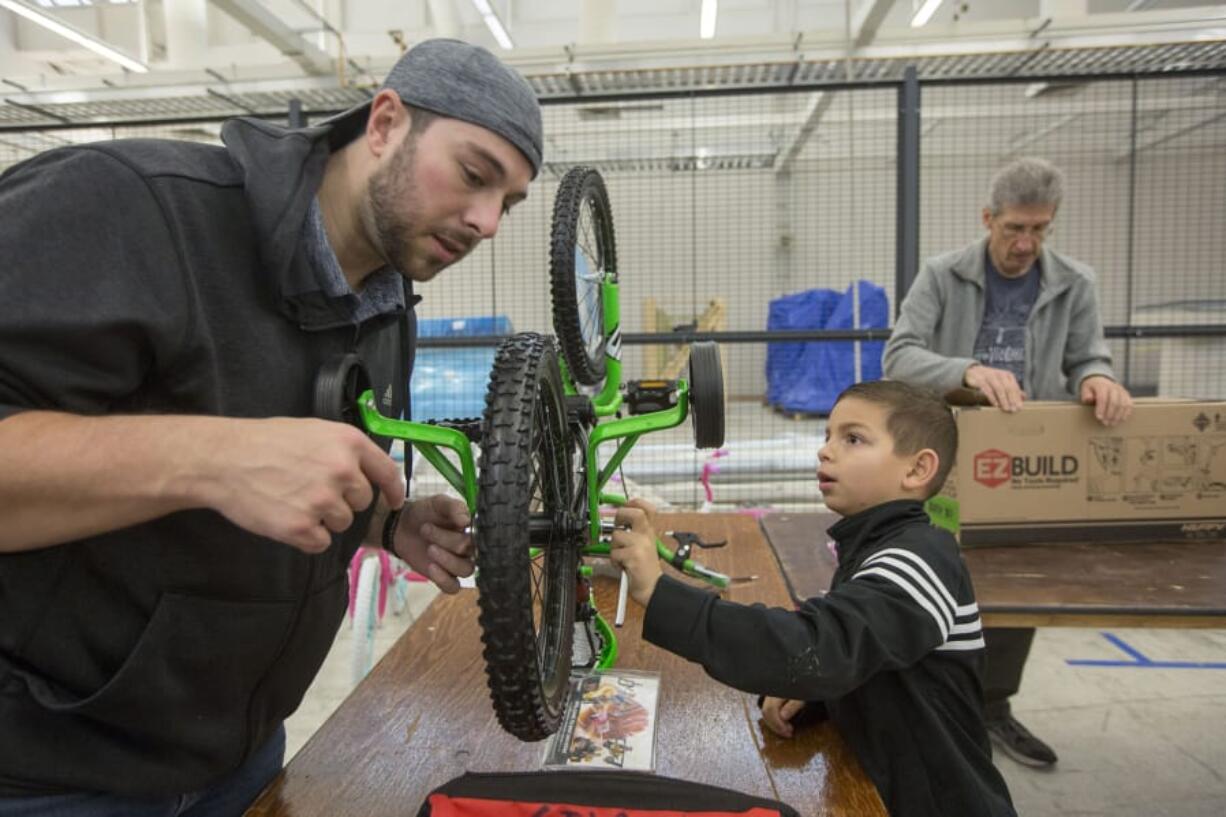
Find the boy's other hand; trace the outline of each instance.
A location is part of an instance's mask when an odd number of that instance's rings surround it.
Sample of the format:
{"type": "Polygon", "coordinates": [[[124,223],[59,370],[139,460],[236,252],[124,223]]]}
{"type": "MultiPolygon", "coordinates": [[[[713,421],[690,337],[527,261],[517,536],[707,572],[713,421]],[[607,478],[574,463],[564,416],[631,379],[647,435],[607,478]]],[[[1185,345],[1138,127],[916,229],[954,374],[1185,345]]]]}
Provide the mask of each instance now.
{"type": "Polygon", "coordinates": [[[771,697],[767,696],[763,700],[761,708],[762,717],[769,729],[782,737],[789,738],[793,737],[793,726],[790,720],[805,706],[803,701],[771,697]]]}
{"type": "Polygon", "coordinates": [[[661,574],[656,546],[656,535],[653,525],[655,509],[652,505],[642,500],[634,499],[618,510],[614,520],[619,529],[613,532],[610,553],[611,560],[625,571],[629,580],[629,593],[636,602],[645,607],[649,602],[661,574]]]}

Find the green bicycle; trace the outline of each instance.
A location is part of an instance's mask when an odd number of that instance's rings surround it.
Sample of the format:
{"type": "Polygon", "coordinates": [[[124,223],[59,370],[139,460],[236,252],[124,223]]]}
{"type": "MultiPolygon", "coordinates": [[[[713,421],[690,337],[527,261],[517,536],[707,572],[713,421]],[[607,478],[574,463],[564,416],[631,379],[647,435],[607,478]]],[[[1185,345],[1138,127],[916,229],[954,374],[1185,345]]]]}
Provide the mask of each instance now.
{"type": "MultiPolygon", "coordinates": [[[[692,343],[688,379],[622,382],[618,280],[612,214],[603,180],[595,169],[579,167],[568,172],[559,185],[551,227],[550,270],[555,338],[535,333],[518,333],[500,343],[489,379],[483,418],[425,423],[386,418],[378,412],[367,374],[353,354],[324,366],[316,380],[315,399],[318,416],[354,424],[373,435],[400,439],[416,448],[461,495],[469,507],[476,550],[479,615],[491,700],[502,727],[522,740],[540,740],[558,730],[571,673],[576,667],[610,667],[618,657],[614,632],[595,606],[587,557],[608,555],[611,523],[600,516],[601,505],[623,505],[627,498],[605,489],[641,435],[675,427],[691,417],[697,448],[719,448],[724,438],[723,376],[718,347],[713,342],[692,343]],[[616,444],[603,464],[599,455],[604,444],[616,444]],[[480,464],[475,463],[473,444],[480,447],[480,464]]],[[[723,588],[729,579],[656,542],[661,557],[686,574],[723,588]]]]}

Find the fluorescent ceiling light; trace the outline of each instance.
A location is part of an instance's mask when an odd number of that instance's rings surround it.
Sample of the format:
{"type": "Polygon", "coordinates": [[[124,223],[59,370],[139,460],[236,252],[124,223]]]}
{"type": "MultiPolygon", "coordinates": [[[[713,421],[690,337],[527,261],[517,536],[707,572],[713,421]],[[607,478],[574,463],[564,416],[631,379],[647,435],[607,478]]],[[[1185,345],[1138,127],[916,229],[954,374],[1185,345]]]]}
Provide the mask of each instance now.
{"type": "Polygon", "coordinates": [[[911,27],[917,28],[925,25],[930,19],[941,4],[942,0],[923,0],[921,5],[914,15],[911,22],[911,27]]]}
{"type": "Polygon", "coordinates": [[[112,5],[124,5],[136,3],[138,0],[36,0],[38,5],[44,8],[65,7],[84,7],[109,4],[112,5]]]}
{"type": "Polygon", "coordinates": [[[0,0],[0,8],[4,8],[29,20],[106,58],[111,60],[132,71],[140,73],[149,72],[147,66],[90,34],[84,32],[44,12],[24,0],[0,0]]]}
{"type": "Polygon", "coordinates": [[[473,4],[482,17],[485,23],[501,48],[509,50],[514,48],[514,44],[498,15],[491,6],[489,0],[472,0],[473,4]]]}
{"type": "Polygon", "coordinates": [[[718,6],[717,0],[702,0],[700,15],[700,37],[703,39],[710,39],[714,37],[715,32],[718,6]]]}

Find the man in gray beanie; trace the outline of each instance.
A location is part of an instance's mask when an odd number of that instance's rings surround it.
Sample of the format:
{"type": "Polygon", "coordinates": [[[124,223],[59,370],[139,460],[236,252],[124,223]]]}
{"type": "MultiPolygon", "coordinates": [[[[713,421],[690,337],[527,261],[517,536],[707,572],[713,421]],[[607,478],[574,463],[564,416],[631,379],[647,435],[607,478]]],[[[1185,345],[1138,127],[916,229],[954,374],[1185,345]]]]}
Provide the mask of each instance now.
{"type": "MultiPolygon", "coordinates": [[[[500,216],[526,195],[527,182],[536,176],[542,159],[542,124],[538,102],[525,80],[484,49],[454,40],[436,39],[416,45],[395,64],[374,99],[334,119],[329,142],[336,149],[329,161],[320,195],[327,224],[331,209],[339,222],[345,213],[362,221],[340,226],[340,237],[369,244],[365,264],[377,258],[413,280],[424,281],[471,250],[481,239],[493,237],[500,216]],[[424,200],[419,185],[428,178],[434,185],[424,200]],[[449,196],[461,192],[464,202],[449,196]]],[[[355,291],[364,279],[360,268],[345,273],[355,291]]],[[[343,268],[347,256],[338,249],[343,268]]]]}
{"type": "MultiPolygon", "coordinates": [[[[434,39],[419,44],[402,56],[386,77],[380,89],[393,91],[406,104],[438,115],[457,119],[481,126],[504,138],[523,154],[531,165],[533,178],[539,170],[542,158],[542,125],[539,105],[529,85],[521,76],[483,48],[451,39],[434,39]]],[[[333,142],[348,142],[364,124],[373,104],[364,103],[332,120],[338,136],[333,142]]]]}
{"type": "Polygon", "coordinates": [[[529,84],[485,50],[453,40],[432,40],[405,53],[370,102],[316,127],[291,131],[253,118],[232,120],[222,128],[224,147],[162,140],[122,140],[48,150],[0,175],[0,256],[6,259],[0,286],[0,550],[0,814],[238,816],[282,766],[284,727],[328,652],[347,605],[346,568],[360,544],[384,545],[449,593],[473,570],[466,506],[444,496],[409,500],[386,441],[314,416],[317,373],[340,353],[360,356],[383,414],[406,416],[414,344],[413,289],[494,236],[502,216],[524,197],[542,162],[542,118],[529,84]]]}

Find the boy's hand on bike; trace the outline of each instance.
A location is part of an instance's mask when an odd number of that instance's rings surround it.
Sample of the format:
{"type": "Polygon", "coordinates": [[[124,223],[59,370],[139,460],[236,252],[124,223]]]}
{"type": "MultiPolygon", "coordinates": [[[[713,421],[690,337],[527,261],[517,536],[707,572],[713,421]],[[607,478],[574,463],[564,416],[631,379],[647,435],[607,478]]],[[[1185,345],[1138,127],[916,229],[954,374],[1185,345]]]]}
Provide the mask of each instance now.
{"type": "Polygon", "coordinates": [[[471,576],[474,571],[474,550],[471,536],[465,531],[471,520],[465,503],[459,499],[439,494],[408,503],[402,515],[394,539],[394,549],[414,570],[428,578],[445,593],[454,594],[461,588],[457,578],[471,576]]]}
{"type": "Polygon", "coordinates": [[[791,721],[804,706],[804,701],[777,698],[768,696],[763,699],[761,707],[762,717],[768,728],[773,732],[782,737],[789,738],[793,737],[793,726],[791,721]]]}
{"type": "Polygon", "coordinates": [[[647,606],[661,574],[653,524],[655,508],[645,501],[636,499],[629,502],[617,511],[614,521],[619,528],[612,533],[610,559],[625,571],[629,581],[629,593],[639,605],[647,606]]]}

